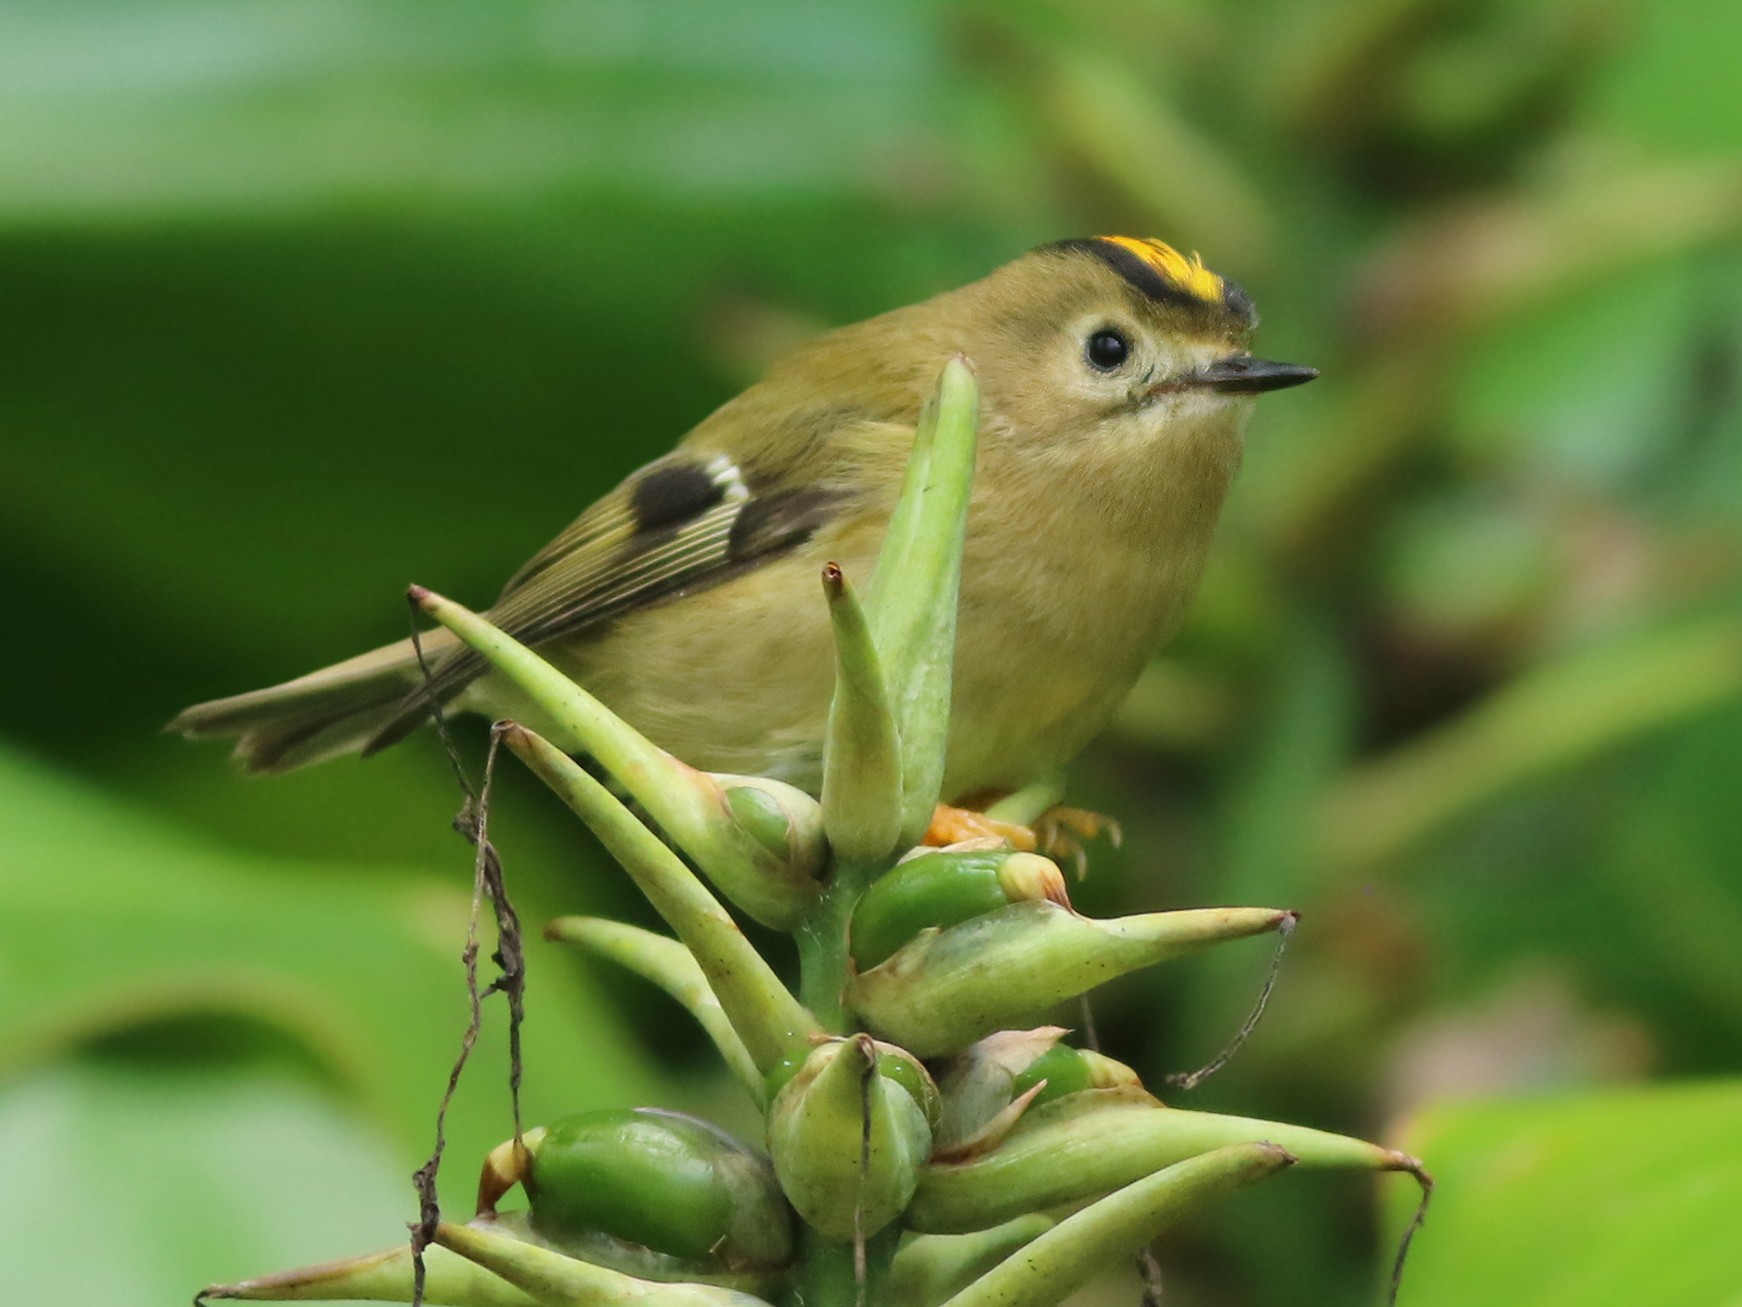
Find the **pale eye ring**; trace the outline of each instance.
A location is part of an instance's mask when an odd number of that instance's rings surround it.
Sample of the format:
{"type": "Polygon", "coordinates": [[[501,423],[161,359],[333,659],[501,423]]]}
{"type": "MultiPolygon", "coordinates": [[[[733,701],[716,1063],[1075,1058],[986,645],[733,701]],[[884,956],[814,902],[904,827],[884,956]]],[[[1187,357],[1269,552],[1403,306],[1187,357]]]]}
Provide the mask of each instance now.
{"type": "Polygon", "coordinates": [[[1091,367],[1102,372],[1113,372],[1126,362],[1131,352],[1130,342],[1124,333],[1115,328],[1103,327],[1091,334],[1085,345],[1085,358],[1091,367]]]}

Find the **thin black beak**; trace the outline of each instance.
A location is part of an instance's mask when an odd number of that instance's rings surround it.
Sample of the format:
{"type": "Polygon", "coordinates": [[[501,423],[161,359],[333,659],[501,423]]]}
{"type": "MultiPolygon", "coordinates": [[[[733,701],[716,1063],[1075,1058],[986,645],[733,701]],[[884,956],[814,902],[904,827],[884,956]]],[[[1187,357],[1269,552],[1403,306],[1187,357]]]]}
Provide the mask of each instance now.
{"type": "Polygon", "coordinates": [[[1316,378],[1320,373],[1311,367],[1258,359],[1243,355],[1230,355],[1214,362],[1202,369],[1181,379],[1187,385],[1204,387],[1224,394],[1253,394],[1300,385],[1316,378]]]}

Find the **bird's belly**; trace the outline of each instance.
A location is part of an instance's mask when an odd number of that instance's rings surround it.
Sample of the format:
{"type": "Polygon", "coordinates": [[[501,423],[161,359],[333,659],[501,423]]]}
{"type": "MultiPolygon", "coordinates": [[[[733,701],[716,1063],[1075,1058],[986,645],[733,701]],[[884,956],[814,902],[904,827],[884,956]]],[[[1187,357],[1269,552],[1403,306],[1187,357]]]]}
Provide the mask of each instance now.
{"type": "Polygon", "coordinates": [[[952,718],[945,787],[950,798],[1020,788],[1066,765],[1107,723],[1136,679],[1144,660],[1139,642],[1064,640],[1054,636],[1044,654],[1036,649],[1032,632],[1012,631],[1009,636],[982,643],[983,631],[965,631],[958,643],[958,671],[953,689],[952,718]]]}
{"type": "Polygon", "coordinates": [[[1202,554],[1198,550],[1158,548],[1155,538],[1123,538],[1079,526],[1054,538],[1068,542],[1054,554],[1032,542],[1023,567],[1012,567],[1010,558],[975,557],[971,549],[964,577],[946,790],[955,797],[1019,788],[1060,769],[1106,726],[1155,649],[1176,629],[1196,585],[1202,554]]]}

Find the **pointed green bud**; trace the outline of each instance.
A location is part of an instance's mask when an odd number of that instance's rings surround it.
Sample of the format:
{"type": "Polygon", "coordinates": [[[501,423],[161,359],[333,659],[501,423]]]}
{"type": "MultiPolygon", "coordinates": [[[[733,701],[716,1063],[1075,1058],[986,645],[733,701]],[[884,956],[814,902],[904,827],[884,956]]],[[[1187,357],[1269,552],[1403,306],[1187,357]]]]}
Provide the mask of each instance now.
{"type": "MultiPolygon", "coordinates": [[[[923,1063],[905,1050],[887,1042],[871,1040],[876,1053],[878,1072],[906,1090],[921,1108],[929,1127],[934,1129],[942,1111],[942,1099],[938,1088],[923,1063]]],[[[767,1097],[772,1101],[810,1060],[814,1053],[812,1048],[804,1056],[785,1059],[767,1076],[766,1083],[767,1097]]],[[[819,1044],[837,1044],[837,1039],[830,1038],[814,1041],[819,1044]]]]}
{"type": "Polygon", "coordinates": [[[1060,1026],[1044,1026],[1029,1030],[997,1032],[973,1044],[950,1063],[940,1082],[943,1110],[934,1146],[934,1158],[942,1155],[954,1160],[989,1150],[1006,1135],[1033,1096],[1032,1084],[1019,1091],[1015,1081],[1024,1070],[1053,1049],[1067,1032],[1060,1026]],[[1010,1110],[1026,1092],[1029,1096],[1014,1114],[1010,1110]]]}
{"type": "Polygon", "coordinates": [[[611,960],[660,987],[689,1011],[710,1037],[729,1068],[761,1106],[764,1102],[764,1077],[731,1024],[695,958],[682,943],[636,927],[604,919],[574,916],[555,919],[546,925],[544,935],[552,941],[580,947],[611,960]]]}
{"type": "Polygon", "coordinates": [[[885,1295],[887,1301],[906,1307],[936,1307],[1053,1226],[1054,1222],[1044,1215],[1032,1214],[987,1230],[963,1235],[918,1235],[905,1238],[893,1260],[885,1295]]]}
{"type": "MultiPolygon", "coordinates": [[[[209,1286],[200,1292],[195,1301],[219,1300],[340,1302],[361,1301],[409,1303],[413,1300],[414,1268],[410,1242],[403,1239],[393,1247],[380,1252],[231,1284],[209,1286]]],[[[426,1276],[423,1301],[431,1307],[539,1307],[537,1299],[478,1265],[437,1245],[424,1250],[426,1276]]]]}
{"type": "MultiPolygon", "coordinates": [[[[768,1160],[706,1121],[668,1110],[596,1110],[572,1116],[524,1136],[518,1178],[530,1201],[532,1230],[555,1246],[591,1261],[659,1280],[700,1279],[722,1274],[767,1276],[784,1268],[792,1257],[793,1219],[768,1160]]],[[[502,1150],[513,1164],[513,1141],[492,1153],[484,1188],[496,1189],[492,1174],[507,1174],[502,1150]]]]}
{"type": "Polygon", "coordinates": [[[948,1300],[946,1307],[1055,1307],[1107,1267],[1126,1258],[1182,1218],[1231,1191],[1265,1178],[1295,1161],[1284,1149],[1265,1142],[1227,1147],[1175,1165],[1138,1180],[1061,1221],[948,1300]]]}
{"type": "Polygon", "coordinates": [[[923,407],[900,496],[889,523],[865,609],[887,681],[900,746],[903,793],[902,842],[919,844],[940,796],[949,723],[961,560],[977,445],[979,392],[972,365],[960,354],[946,364],[935,391],[923,407]]]}
{"type": "Polygon", "coordinates": [[[1051,1025],[1025,1030],[998,1031],[976,1042],[953,1060],[942,1086],[946,1095],[957,1093],[968,1083],[993,1078],[1007,1091],[1017,1077],[1055,1048],[1069,1031],[1062,1026],[1051,1025]]]}
{"type": "Polygon", "coordinates": [[[604,786],[553,744],[512,722],[502,730],[503,743],[521,758],[586,822],[692,954],[736,1032],[760,1070],[766,1072],[784,1056],[803,1047],[808,1037],[820,1031],[814,1017],[799,1004],[701,881],[604,786]]]}
{"type": "Polygon", "coordinates": [[[589,753],[627,790],[724,895],[755,919],[778,930],[791,927],[816,900],[821,889],[814,877],[820,864],[801,865],[780,856],[739,821],[720,780],[683,764],[645,738],[537,654],[469,610],[420,586],[409,592],[421,609],[455,634],[524,692],[551,723],[553,732],[569,750],[589,753]]]}
{"type": "Polygon", "coordinates": [[[1069,907],[1065,878],[1055,863],[1036,854],[992,849],[924,852],[904,860],[873,883],[855,906],[851,927],[850,949],[855,964],[864,970],[878,966],[925,929],[952,926],[1016,902],[1047,901],[1069,907]]]}
{"type": "Polygon", "coordinates": [[[1034,1088],[1040,1089],[1034,1101],[1035,1107],[1083,1090],[1104,1089],[1142,1090],[1141,1080],[1129,1066],[1093,1050],[1079,1049],[1060,1043],[1056,1045],[1015,1076],[1013,1088],[1019,1094],[1034,1088]]]}
{"type": "Polygon", "coordinates": [[[895,1077],[879,1073],[881,1057],[872,1038],[860,1035],[818,1046],[775,1099],[770,1113],[769,1140],[775,1169],[786,1195],[801,1217],[827,1239],[841,1241],[874,1235],[899,1216],[913,1194],[919,1169],[929,1152],[931,1135],[924,1106],[895,1077]]]}
{"type": "Polygon", "coordinates": [[[661,1283],[626,1274],[514,1237],[484,1223],[463,1226],[443,1223],[436,1228],[436,1243],[484,1268],[526,1293],[540,1307],[609,1307],[632,1302],[637,1307],[769,1307],[764,1300],[727,1287],[690,1283],[661,1283]]]}
{"type": "Polygon", "coordinates": [[[882,666],[857,595],[837,564],[830,562],[823,569],[823,583],[835,639],[836,677],[825,748],[822,804],[829,841],[841,861],[863,865],[886,859],[895,849],[902,827],[902,784],[900,746],[882,666]]]}
{"type": "Polygon", "coordinates": [[[997,1149],[957,1163],[941,1162],[926,1166],[906,1220],[912,1229],[943,1233],[983,1229],[1027,1212],[1082,1202],[1176,1163],[1229,1145],[1267,1142],[1285,1149],[1307,1168],[1408,1172],[1422,1179],[1421,1164],[1403,1153],[1353,1138],[1283,1123],[1166,1108],[1138,1089],[1085,1090],[1029,1111],[997,1149]]]}
{"type": "Polygon", "coordinates": [[[1057,1042],[1067,1032],[1056,1026],[1024,1031],[1000,1031],[976,1043],[953,1061],[941,1085],[945,1110],[934,1147],[933,1160],[963,1161],[996,1148],[1030,1107],[1085,1090],[1117,1088],[1141,1091],[1141,1084],[1134,1070],[1104,1055],[1057,1042]]]}
{"type": "Polygon", "coordinates": [[[1058,1003],[1123,974],[1211,944],[1276,930],[1294,914],[1274,909],[1197,909],[1094,921],[1045,900],[1012,904],[941,930],[924,930],[881,964],[851,977],[846,1000],[874,1031],[924,1058],[957,1052],[994,1030],[1032,1026],[1058,1003]]]}

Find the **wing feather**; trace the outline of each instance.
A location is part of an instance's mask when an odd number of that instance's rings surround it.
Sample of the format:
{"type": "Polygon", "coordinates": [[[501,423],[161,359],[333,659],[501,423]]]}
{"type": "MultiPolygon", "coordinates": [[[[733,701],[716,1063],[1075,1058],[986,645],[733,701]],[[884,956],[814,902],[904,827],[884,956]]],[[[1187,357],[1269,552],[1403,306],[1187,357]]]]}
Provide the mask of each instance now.
{"type": "MultiPolygon", "coordinates": [[[[486,615],[496,625],[521,642],[534,646],[587,630],[684,590],[721,581],[758,559],[790,548],[811,536],[848,502],[846,493],[822,490],[757,490],[734,462],[719,455],[704,460],[678,453],[645,468],[580,517],[518,572],[486,615]]],[[[429,683],[414,690],[364,750],[366,755],[399,740],[425,718],[431,697],[446,700],[485,669],[484,659],[460,647],[434,664],[429,683]]]]}

